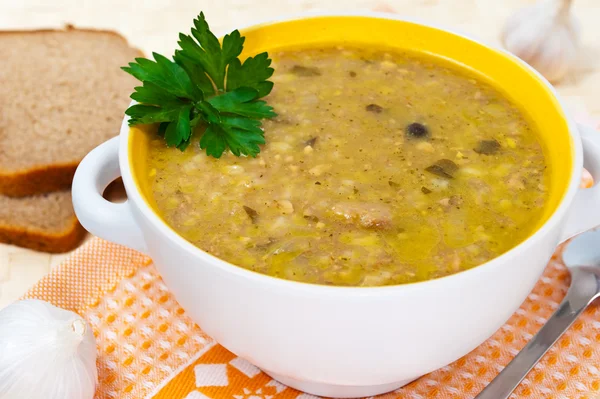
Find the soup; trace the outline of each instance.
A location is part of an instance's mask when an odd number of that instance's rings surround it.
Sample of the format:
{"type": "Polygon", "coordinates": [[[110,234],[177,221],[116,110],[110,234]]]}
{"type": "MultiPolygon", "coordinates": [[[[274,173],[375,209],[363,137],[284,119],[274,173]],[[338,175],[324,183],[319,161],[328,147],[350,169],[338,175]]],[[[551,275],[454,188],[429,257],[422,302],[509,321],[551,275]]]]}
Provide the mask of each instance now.
{"type": "Polygon", "coordinates": [[[519,108],[488,83],[449,62],[428,56],[351,48],[334,47],[314,49],[293,49],[272,53],[275,87],[267,99],[279,116],[263,123],[267,143],[256,158],[237,157],[229,153],[218,159],[206,156],[195,142],[184,152],[166,146],[162,138],[152,135],[148,158],[149,182],[156,206],[164,220],[178,233],[203,250],[233,264],[267,275],[308,283],[348,286],[376,286],[409,283],[441,277],[477,266],[509,250],[530,235],[541,218],[548,195],[548,168],[538,136],[519,108]]]}

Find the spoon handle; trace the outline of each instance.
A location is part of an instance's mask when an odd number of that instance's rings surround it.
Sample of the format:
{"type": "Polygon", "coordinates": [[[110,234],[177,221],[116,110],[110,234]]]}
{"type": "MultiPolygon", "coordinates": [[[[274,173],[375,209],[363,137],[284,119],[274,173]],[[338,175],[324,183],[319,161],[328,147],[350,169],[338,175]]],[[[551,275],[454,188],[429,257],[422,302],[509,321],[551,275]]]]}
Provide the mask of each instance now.
{"type": "Polygon", "coordinates": [[[596,276],[581,268],[572,268],[572,283],[564,299],[555,312],[538,332],[517,355],[491,382],[475,399],[507,399],[528,373],[548,350],[570,326],[581,313],[597,295],[597,289],[596,276]]]}

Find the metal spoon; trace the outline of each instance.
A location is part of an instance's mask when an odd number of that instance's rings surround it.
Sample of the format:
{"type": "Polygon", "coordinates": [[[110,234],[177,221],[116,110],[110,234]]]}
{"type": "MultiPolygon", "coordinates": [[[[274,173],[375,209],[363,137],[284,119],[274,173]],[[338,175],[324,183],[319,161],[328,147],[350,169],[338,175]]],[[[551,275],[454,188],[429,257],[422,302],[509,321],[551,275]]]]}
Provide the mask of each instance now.
{"type": "Polygon", "coordinates": [[[517,355],[485,389],[473,399],[507,399],[529,372],[549,349],[571,325],[586,307],[595,299],[600,296],[600,230],[584,233],[574,238],[563,253],[563,259],[571,274],[571,284],[564,299],[555,312],[542,327],[539,331],[517,355]]]}

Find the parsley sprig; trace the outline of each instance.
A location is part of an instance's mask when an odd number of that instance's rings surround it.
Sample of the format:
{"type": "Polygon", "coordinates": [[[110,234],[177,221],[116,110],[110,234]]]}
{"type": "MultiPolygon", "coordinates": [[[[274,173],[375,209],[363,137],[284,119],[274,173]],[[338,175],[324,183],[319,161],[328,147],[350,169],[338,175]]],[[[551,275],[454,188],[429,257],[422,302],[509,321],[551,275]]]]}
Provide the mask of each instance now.
{"type": "Polygon", "coordinates": [[[271,61],[266,52],[248,58],[242,63],[238,57],[242,52],[245,39],[237,29],[225,36],[221,43],[210,30],[203,13],[196,18],[190,35],[179,33],[179,47],[172,60],[153,52],[154,60],[139,58],[122,69],[142,82],[142,86],[136,88],[131,98],[139,103],[126,109],[126,114],[130,116],[129,125],[146,124],[159,124],[158,131],[164,138],[167,145],[176,147],[183,151],[189,146],[192,136],[196,132],[201,135],[200,146],[209,155],[219,159],[228,148],[235,156],[246,155],[254,157],[261,151],[259,145],[265,143],[260,119],[276,117],[276,112],[264,101],[259,99],[269,94],[274,84],[268,80],[275,71],[270,67],[271,61]]]}

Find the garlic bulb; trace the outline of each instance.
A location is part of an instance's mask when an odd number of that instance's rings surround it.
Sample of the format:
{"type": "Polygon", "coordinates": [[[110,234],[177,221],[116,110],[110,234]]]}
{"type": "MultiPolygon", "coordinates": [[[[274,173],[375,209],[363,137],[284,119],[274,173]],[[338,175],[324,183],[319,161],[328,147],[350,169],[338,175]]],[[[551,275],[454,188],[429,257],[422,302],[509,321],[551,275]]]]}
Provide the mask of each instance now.
{"type": "Polygon", "coordinates": [[[570,12],[571,0],[544,0],[518,11],[507,21],[502,34],[502,42],[505,48],[532,66],[551,82],[557,82],[565,75],[572,64],[576,55],[579,42],[579,29],[578,22],[570,12]]]}
{"type": "Polygon", "coordinates": [[[58,308],[46,302],[38,300],[22,300],[0,310],[0,399],[93,399],[97,380],[96,357],[96,344],[92,330],[85,320],[75,313],[58,308]]]}

